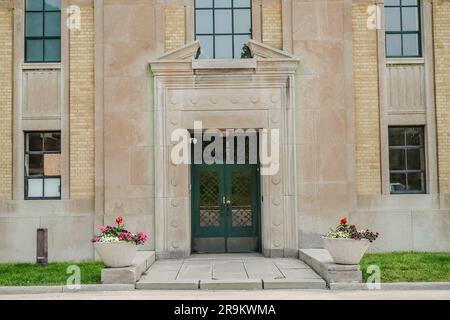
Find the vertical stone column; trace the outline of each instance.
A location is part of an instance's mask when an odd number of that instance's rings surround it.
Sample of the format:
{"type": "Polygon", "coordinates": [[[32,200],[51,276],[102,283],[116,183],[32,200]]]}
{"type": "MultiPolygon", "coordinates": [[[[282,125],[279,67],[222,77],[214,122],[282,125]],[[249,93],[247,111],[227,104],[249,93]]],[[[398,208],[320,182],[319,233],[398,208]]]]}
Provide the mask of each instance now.
{"type": "Polygon", "coordinates": [[[12,199],[12,188],[13,170],[12,166],[13,160],[12,122],[13,108],[12,90],[13,86],[13,21],[12,10],[10,1],[2,1],[0,4],[0,90],[0,200],[5,200],[12,199]]]}
{"type": "Polygon", "coordinates": [[[433,16],[434,45],[435,57],[435,79],[437,134],[438,150],[439,184],[439,192],[442,193],[450,194],[450,99],[450,92],[449,88],[450,78],[450,1],[434,1],[433,16]]]}
{"type": "Polygon", "coordinates": [[[92,198],[94,194],[95,165],[94,160],[95,156],[94,125],[94,62],[95,58],[94,41],[95,37],[94,26],[94,9],[92,3],[80,7],[81,11],[81,22],[79,31],[76,29],[70,30],[69,42],[70,80],[70,96],[69,100],[70,106],[70,195],[71,199],[83,199],[92,198]]]}
{"type": "Polygon", "coordinates": [[[352,30],[353,52],[353,73],[355,116],[356,142],[356,182],[357,194],[362,195],[381,194],[381,172],[380,151],[379,102],[378,91],[377,30],[370,30],[367,26],[367,21],[368,17],[367,10],[369,6],[374,4],[374,1],[358,1],[352,3],[352,30]]]}

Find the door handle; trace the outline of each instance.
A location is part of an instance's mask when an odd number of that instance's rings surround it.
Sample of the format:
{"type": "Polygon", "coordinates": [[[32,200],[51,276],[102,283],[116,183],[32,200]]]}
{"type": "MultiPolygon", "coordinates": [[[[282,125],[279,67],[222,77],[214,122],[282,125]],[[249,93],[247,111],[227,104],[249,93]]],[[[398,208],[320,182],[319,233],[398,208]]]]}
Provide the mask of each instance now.
{"type": "Polygon", "coordinates": [[[230,199],[226,199],[226,198],[224,195],[222,199],[222,203],[224,206],[228,206],[231,205],[231,201],[230,199]]]}

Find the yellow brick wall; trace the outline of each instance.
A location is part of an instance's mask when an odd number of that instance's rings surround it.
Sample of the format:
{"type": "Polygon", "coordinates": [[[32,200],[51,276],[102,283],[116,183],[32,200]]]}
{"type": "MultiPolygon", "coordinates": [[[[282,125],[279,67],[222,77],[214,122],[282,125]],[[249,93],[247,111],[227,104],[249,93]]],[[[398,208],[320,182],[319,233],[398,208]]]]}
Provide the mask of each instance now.
{"type": "Polygon", "coordinates": [[[433,22],[435,53],[435,69],[436,103],[437,132],[438,148],[439,187],[440,193],[450,193],[450,0],[440,0],[433,3],[433,22]]]}
{"type": "Polygon", "coordinates": [[[94,11],[93,7],[81,7],[81,28],[78,30],[74,29],[70,31],[69,49],[70,69],[70,171],[70,197],[74,199],[91,198],[94,196],[94,177],[95,175],[94,152],[94,60],[95,56],[94,45],[95,36],[94,31],[94,11]]]}
{"type": "Polygon", "coordinates": [[[4,3],[0,5],[0,199],[7,200],[12,198],[12,120],[13,103],[12,99],[13,79],[13,27],[12,10],[4,3]]]}
{"type": "Polygon", "coordinates": [[[381,193],[381,172],[380,149],[379,108],[378,93],[378,73],[377,50],[377,42],[376,31],[367,29],[367,12],[368,5],[373,4],[373,1],[360,1],[352,3],[353,71],[355,114],[356,140],[356,181],[357,193],[361,195],[377,194],[381,193]]]}
{"type": "Polygon", "coordinates": [[[171,51],[178,48],[183,46],[185,43],[185,8],[181,5],[176,6],[167,6],[165,9],[165,51],[171,51]]]}
{"type": "Polygon", "coordinates": [[[281,3],[268,3],[262,5],[262,42],[273,47],[278,49],[282,49],[283,45],[282,36],[282,8],[281,3]]]}

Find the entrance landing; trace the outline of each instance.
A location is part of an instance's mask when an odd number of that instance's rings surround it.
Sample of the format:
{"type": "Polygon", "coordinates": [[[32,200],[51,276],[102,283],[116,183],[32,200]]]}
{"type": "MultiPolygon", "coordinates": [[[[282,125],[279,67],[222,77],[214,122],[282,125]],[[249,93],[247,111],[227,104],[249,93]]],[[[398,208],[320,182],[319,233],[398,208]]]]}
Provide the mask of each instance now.
{"type": "Polygon", "coordinates": [[[181,260],[159,260],[153,264],[136,284],[136,289],[202,289],[217,290],[224,289],[228,290],[241,289],[325,289],[326,282],[307,265],[298,259],[290,258],[267,258],[257,254],[197,254],[181,260]]]}

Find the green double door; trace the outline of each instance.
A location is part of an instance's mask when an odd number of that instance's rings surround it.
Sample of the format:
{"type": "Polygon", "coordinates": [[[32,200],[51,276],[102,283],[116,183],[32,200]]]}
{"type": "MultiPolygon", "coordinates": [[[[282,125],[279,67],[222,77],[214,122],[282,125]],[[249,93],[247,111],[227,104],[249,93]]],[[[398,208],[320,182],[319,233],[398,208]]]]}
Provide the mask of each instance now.
{"type": "Polygon", "coordinates": [[[257,165],[243,164],[192,164],[192,251],[199,253],[256,252],[260,250],[260,239],[259,170],[257,165]]]}

